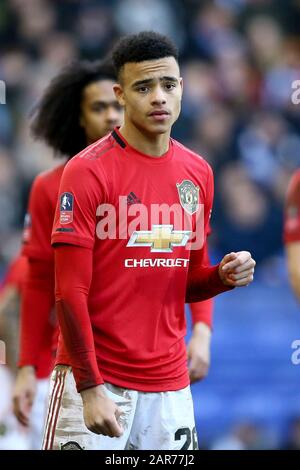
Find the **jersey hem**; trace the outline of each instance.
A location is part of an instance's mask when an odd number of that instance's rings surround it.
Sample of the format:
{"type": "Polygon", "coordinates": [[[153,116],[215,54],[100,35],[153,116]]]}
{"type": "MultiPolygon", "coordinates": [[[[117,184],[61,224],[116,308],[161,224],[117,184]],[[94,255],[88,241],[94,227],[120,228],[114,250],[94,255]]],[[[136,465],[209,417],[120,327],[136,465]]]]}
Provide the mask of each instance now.
{"type": "Polygon", "coordinates": [[[72,245],[79,246],[87,248],[93,248],[94,242],[94,240],[91,240],[83,239],[74,235],[69,235],[66,237],[60,235],[56,235],[54,234],[51,239],[51,242],[52,248],[55,244],[60,243],[68,244],[72,245]]]}

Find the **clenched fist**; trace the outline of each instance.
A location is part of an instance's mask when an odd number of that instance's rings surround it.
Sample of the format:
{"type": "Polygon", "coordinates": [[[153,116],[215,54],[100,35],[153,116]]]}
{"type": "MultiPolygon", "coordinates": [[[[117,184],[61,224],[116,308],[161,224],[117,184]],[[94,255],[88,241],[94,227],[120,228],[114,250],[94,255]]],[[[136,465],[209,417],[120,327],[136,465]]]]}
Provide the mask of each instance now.
{"type": "Polygon", "coordinates": [[[100,385],[81,391],[81,395],[83,403],[83,412],[85,425],[93,433],[111,437],[120,437],[123,433],[123,428],[118,424],[118,419],[122,413],[120,409],[106,394],[104,386],[100,385]]]}
{"type": "Polygon", "coordinates": [[[251,253],[244,251],[238,252],[232,252],[226,255],[222,260],[219,266],[219,275],[223,283],[224,284],[233,287],[240,287],[247,286],[253,281],[254,275],[254,269],[256,264],[255,260],[251,257],[251,253]]]}

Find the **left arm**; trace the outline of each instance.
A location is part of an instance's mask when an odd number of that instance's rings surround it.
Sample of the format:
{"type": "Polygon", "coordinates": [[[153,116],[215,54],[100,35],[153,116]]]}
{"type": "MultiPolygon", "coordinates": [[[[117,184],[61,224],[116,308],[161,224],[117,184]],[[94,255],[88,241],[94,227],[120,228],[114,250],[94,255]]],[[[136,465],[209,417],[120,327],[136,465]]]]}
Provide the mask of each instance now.
{"type": "MultiPolygon", "coordinates": [[[[213,266],[209,266],[204,257],[206,246],[206,240],[204,246],[201,250],[192,250],[190,260],[190,266],[188,274],[186,293],[186,302],[190,303],[205,300],[232,289],[232,288],[246,286],[253,280],[254,268],[256,263],[252,258],[250,253],[245,251],[237,252],[232,252],[224,257],[219,265],[213,266]]],[[[204,203],[204,233],[206,237],[213,200],[213,174],[211,169],[208,165],[208,174],[206,195],[204,203]]]]}

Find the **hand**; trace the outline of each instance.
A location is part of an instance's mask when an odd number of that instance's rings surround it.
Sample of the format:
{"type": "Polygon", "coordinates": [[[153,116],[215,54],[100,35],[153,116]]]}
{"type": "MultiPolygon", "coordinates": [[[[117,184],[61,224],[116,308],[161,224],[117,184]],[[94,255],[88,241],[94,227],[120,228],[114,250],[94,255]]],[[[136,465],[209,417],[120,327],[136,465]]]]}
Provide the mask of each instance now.
{"type": "Polygon", "coordinates": [[[83,414],[86,427],[92,432],[96,434],[102,434],[111,437],[120,437],[123,433],[123,428],[118,424],[118,419],[122,413],[120,409],[106,394],[104,386],[100,385],[83,391],[81,391],[81,395],[83,403],[83,414]]]}
{"type": "Polygon", "coordinates": [[[192,336],[187,347],[187,350],[189,362],[189,368],[190,382],[193,383],[199,380],[203,379],[207,376],[210,363],[210,350],[211,330],[205,323],[199,322],[194,325],[193,332],[192,336]]]}
{"type": "Polygon", "coordinates": [[[232,252],[224,257],[221,262],[219,266],[219,275],[221,279],[224,284],[233,287],[239,287],[248,286],[253,280],[254,276],[254,269],[256,262],[252,258],[250,253],[246,251],[242,251],[238,252],[232,252]]]}
{"type": "Polygon", "coordinates": [[[15,415],[19,422],[25,426],[29,426],[29,420],[32,407],[36,394],[37,385],[37,381],[34,366],[24,366],[18,371],[13,393],[13,411],[15,415]]]}

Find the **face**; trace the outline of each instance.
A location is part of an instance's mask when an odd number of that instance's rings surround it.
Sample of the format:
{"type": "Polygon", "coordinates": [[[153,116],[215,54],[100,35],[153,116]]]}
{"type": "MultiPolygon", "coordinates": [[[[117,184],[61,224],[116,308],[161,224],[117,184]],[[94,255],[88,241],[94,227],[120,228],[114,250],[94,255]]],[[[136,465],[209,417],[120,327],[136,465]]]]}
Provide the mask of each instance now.
{"type": "Polygon", "coordinates": [[[182,93],[182,80],[179,74],[179,67],[177,62],[174,57],[167,57],[162,59],[145,61],[137,63],[129,63],[125,64],[121,73],[121,83],[114,85],[114,90],[119,102],[125,109],[125,123],[130,122],[141,131],[148,134],[163,134],[170,131],[172,125],[177,119],[180,113],[182,93]]]}
{"type": "Polygon", "coordinates": [[[114,127],[122,124],[123,120],[123,109],[116,99],[113,89],[114,82],[110,80],[99,80],[99,81],[91,83],[84,88],[82,96],[80,124],[84,129],[86,134],[88,145],[103,137],[111,131],[114,127]]]}

